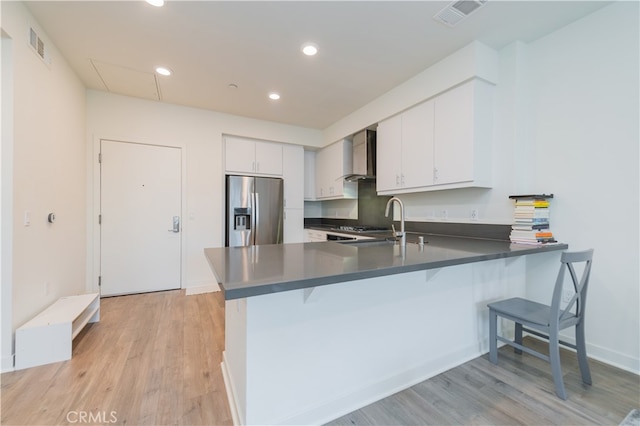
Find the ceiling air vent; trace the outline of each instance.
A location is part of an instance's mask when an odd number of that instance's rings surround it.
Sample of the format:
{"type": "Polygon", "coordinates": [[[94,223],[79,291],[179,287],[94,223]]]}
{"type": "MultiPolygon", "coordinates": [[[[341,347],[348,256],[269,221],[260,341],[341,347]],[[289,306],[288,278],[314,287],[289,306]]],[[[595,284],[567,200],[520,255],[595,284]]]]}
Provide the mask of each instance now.
{"type": "Polygon", "coordinates": [[[433,16],[435,20],[444,24],[450,27],[454,27],[467,17],[485,4],[486,4],[487,0],[459,0],[461,1],[456,1],[450,4],[433,16]]]}
{"type": "Polygon", "coordinates": [[[42,39],[41,39],[33,28],[30,28],[29,43],[34,50],[34,51],[47,65],[51,65],[51,60],[45,48],[45,45],[42,39]]]}

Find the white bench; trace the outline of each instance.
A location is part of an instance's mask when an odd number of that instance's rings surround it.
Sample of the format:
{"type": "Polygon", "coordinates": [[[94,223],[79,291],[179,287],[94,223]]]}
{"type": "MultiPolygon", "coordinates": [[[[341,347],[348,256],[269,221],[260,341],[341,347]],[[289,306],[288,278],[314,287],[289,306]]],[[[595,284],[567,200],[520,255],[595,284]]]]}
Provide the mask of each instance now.
{"type": "Polygon", "coordinates": [[[71,359],[72,353],[72,340],[77,336],[87,323],[99,321],[100,311],[100,299],[98,293],[94,293],[60,298],[37,316],[17,329],[15,338],[16,346],[15,370],[71,359]]]}

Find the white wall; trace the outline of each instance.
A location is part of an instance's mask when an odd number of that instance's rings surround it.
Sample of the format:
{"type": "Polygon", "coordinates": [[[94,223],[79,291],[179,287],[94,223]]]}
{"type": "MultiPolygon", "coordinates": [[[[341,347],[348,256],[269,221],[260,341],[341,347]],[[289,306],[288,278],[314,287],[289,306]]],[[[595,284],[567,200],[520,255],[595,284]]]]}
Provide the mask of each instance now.
{"type": "Polygon", "coordinates": [[[219,247],[224,244],[223,223],[224,213],[223,184],[222,134],[227,134],[308,146],[320,146],[323,134],[316,130],[245,118],[203,110],[127,97],[89,90],[87,94],[87,127],[88,159],[92,172],[90,185],[94,198],[88,202],[89,244],[88,276],[92,286],[96,285],[99,255],[96,245],[99,241],[96,221],[99,196],[97,185],[99,178],[97,163],[97,152],[100,139],[105,139],[175,146],[181,146],[186,156],[186,210],[183,215],[185,269],[183,287],[189,288],[215,285],[214,278],[203,253],[204,247],[219,247]]]}
{"type": "Polygon", "coordinates": [[[0,68],[0,117],[1,121],[0,168],[0,302],[0,321],[1,329],[0,333],[1,360],[0,371],[7,371],[13,369],[12,342],[12,289],[11,285],[12,269],[12,223],[13,189],[12,185],[13,173],[13,107],[13,41],[3,30],[0,36],[1,47],[0,68]]]}
{"type": "MultiPolygon", "coordinates": [[[[593,268],[588,300],[586,331],[590,355],[638,372],[640,364],[639,181],[639,117],[640,34],[638,2],[619,2],[532,43],[527,51],[531,82],[532,142],[535,157],[543,160],[535,170],[532,191],[552,191],[557,195],[552,202],[552,227],[555,233],[573,249],[595,248],[593,268]]],[[[534,279],[529,288],[531,297],[542,298],[547,295],[549,285],[534,279]]]]}
{"type": "MultiPolygon", "coordinates": [[[[552,231],[572,249],[596,248],[587,317],[588,351],[590,355],[632,371],[640,372],[639,217],[639,87],[639,26],[638,2],[617,2],[530,44],[514,43],[497,52],[497,83],[494,100],[493,189],[474,188],[402,195],[408,221],[443,221],[442,211],[446,209],[449,222],[468,222],[471,208],[479,209],[479,223],[512,223],[513,204],[508,195],[520,193],[555,193],[551,208],[552,231]]],[[[433,84],[467,76],[449,67],[466,63],[469,71],[476,72],[473,63],[448,58],[325,130],[325,143],[343,135],[335,132],[356,130],[375,123],[386,113],[384,101],[389,98],[397,111],[415,104],[415,93],[425,94],[434,92],[433,84]],[[450,79],[439,78],[449,72],[450,79]]],[[[529,297],[547,301],[558,269],[557,258],[546,256],[529,256],[528,262],[530,272],[529,297]]],[[[470,58],[469,46],[451,56],[470,58]]],[[[475,43],[473,47],[486,59],[492,56],[475,43]]]]}
{"type": "Polygon", "coordinates": [[[43,31],[38,28],[37,23],[20,2],[3,2],[2,9],[3,36],[12,39],[9,45],[3,41],[3,65],[8,65],[13,78],[12,130],[5,134],[6,119],[3,111],[3,162],[12,161],[12,175],[7,176],[3,167],[3,186],[6,177],[13,186],[13,194],[11,198],[5,196],[3,187],[3,230],[7,229],[6,220],[12,220],[9,233],[2,235],[3,252],[3,266],[7,260],[12,261],[8,272],[3,268],[2,285],[3,289],[2,342],[3,371],[11,367],[12,337],[5,323],[11,324],[11,331],[61,296],[85,292],[85,240],[86,173],[85,160],[85,91],[83,86],[43,31]],[[36,29],[45,44],[52,63],[48,66],[34,52],[28,43],[29,25],[36,29]],[[58,218],[53,226],[47,222],[47,214],[53,211],[58,218]],[[30,211],[31,226],[23,226],[24,211],[30,211]],[[7,313],[4,297],[7,293],[12,296],[11,304],[7,313]],[[10,54],[4,51],[10,45],[10,54]],[[4,155],[13,155],[8,160],[4,155]],[[5,253],[7,246],[11,252],[5,253]]]}

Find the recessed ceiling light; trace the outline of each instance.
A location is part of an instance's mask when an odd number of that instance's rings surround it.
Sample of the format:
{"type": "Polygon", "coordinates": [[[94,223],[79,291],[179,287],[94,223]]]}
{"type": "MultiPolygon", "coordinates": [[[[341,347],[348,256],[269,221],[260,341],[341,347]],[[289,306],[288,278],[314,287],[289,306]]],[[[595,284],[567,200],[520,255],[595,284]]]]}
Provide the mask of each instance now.
{"type": "Polygon", "coordinates": [[[146,0],[147,3],[153,6],[160,7],[162,7],[164,4],[164,0],[146,0]]]}
{"type": "Polygon", "coordinates": [[[278,100],[280,99],[280,95],[276,93],[270,93],[269,96],[270,99],[274,100],[278,100]]]}
{"type": "Polygon", "coordinates": [[[159,74],[164,76],[168,76],[172,74],[171,70],[165,67],[158,67],[154,70],[159,74]]]}
{"type": "Polygon", "coordinates": [[[305,43],[302,47],[302,51],[305,55],[309,56],[313,56],[314,55],[318,52],[318,47],[316,44],[312,43],[305,43]]]}

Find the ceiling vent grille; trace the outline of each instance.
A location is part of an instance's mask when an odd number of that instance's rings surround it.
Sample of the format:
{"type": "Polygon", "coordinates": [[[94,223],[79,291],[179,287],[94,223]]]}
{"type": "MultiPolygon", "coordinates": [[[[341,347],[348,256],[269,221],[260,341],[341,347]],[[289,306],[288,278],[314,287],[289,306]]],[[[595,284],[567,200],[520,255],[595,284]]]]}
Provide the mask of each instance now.
{"type": "Polygon", "coordinates": [[[32,47],[34,51],[47,65],[51,65],[51,60],[45,47],[44,41],[40,37],[33,28],[30,28],[29,39],[29,43],[31,47],[32,47]]]}
{"type": "Polygon", "coordinates": [[[459,0],[461,1],[456,1],[450,4],[433,16],[435,20],[450,27],[454,27],[466,18],[472,13],[476,11],[481,7],[486,4],[487,0],[459,0]]]}

